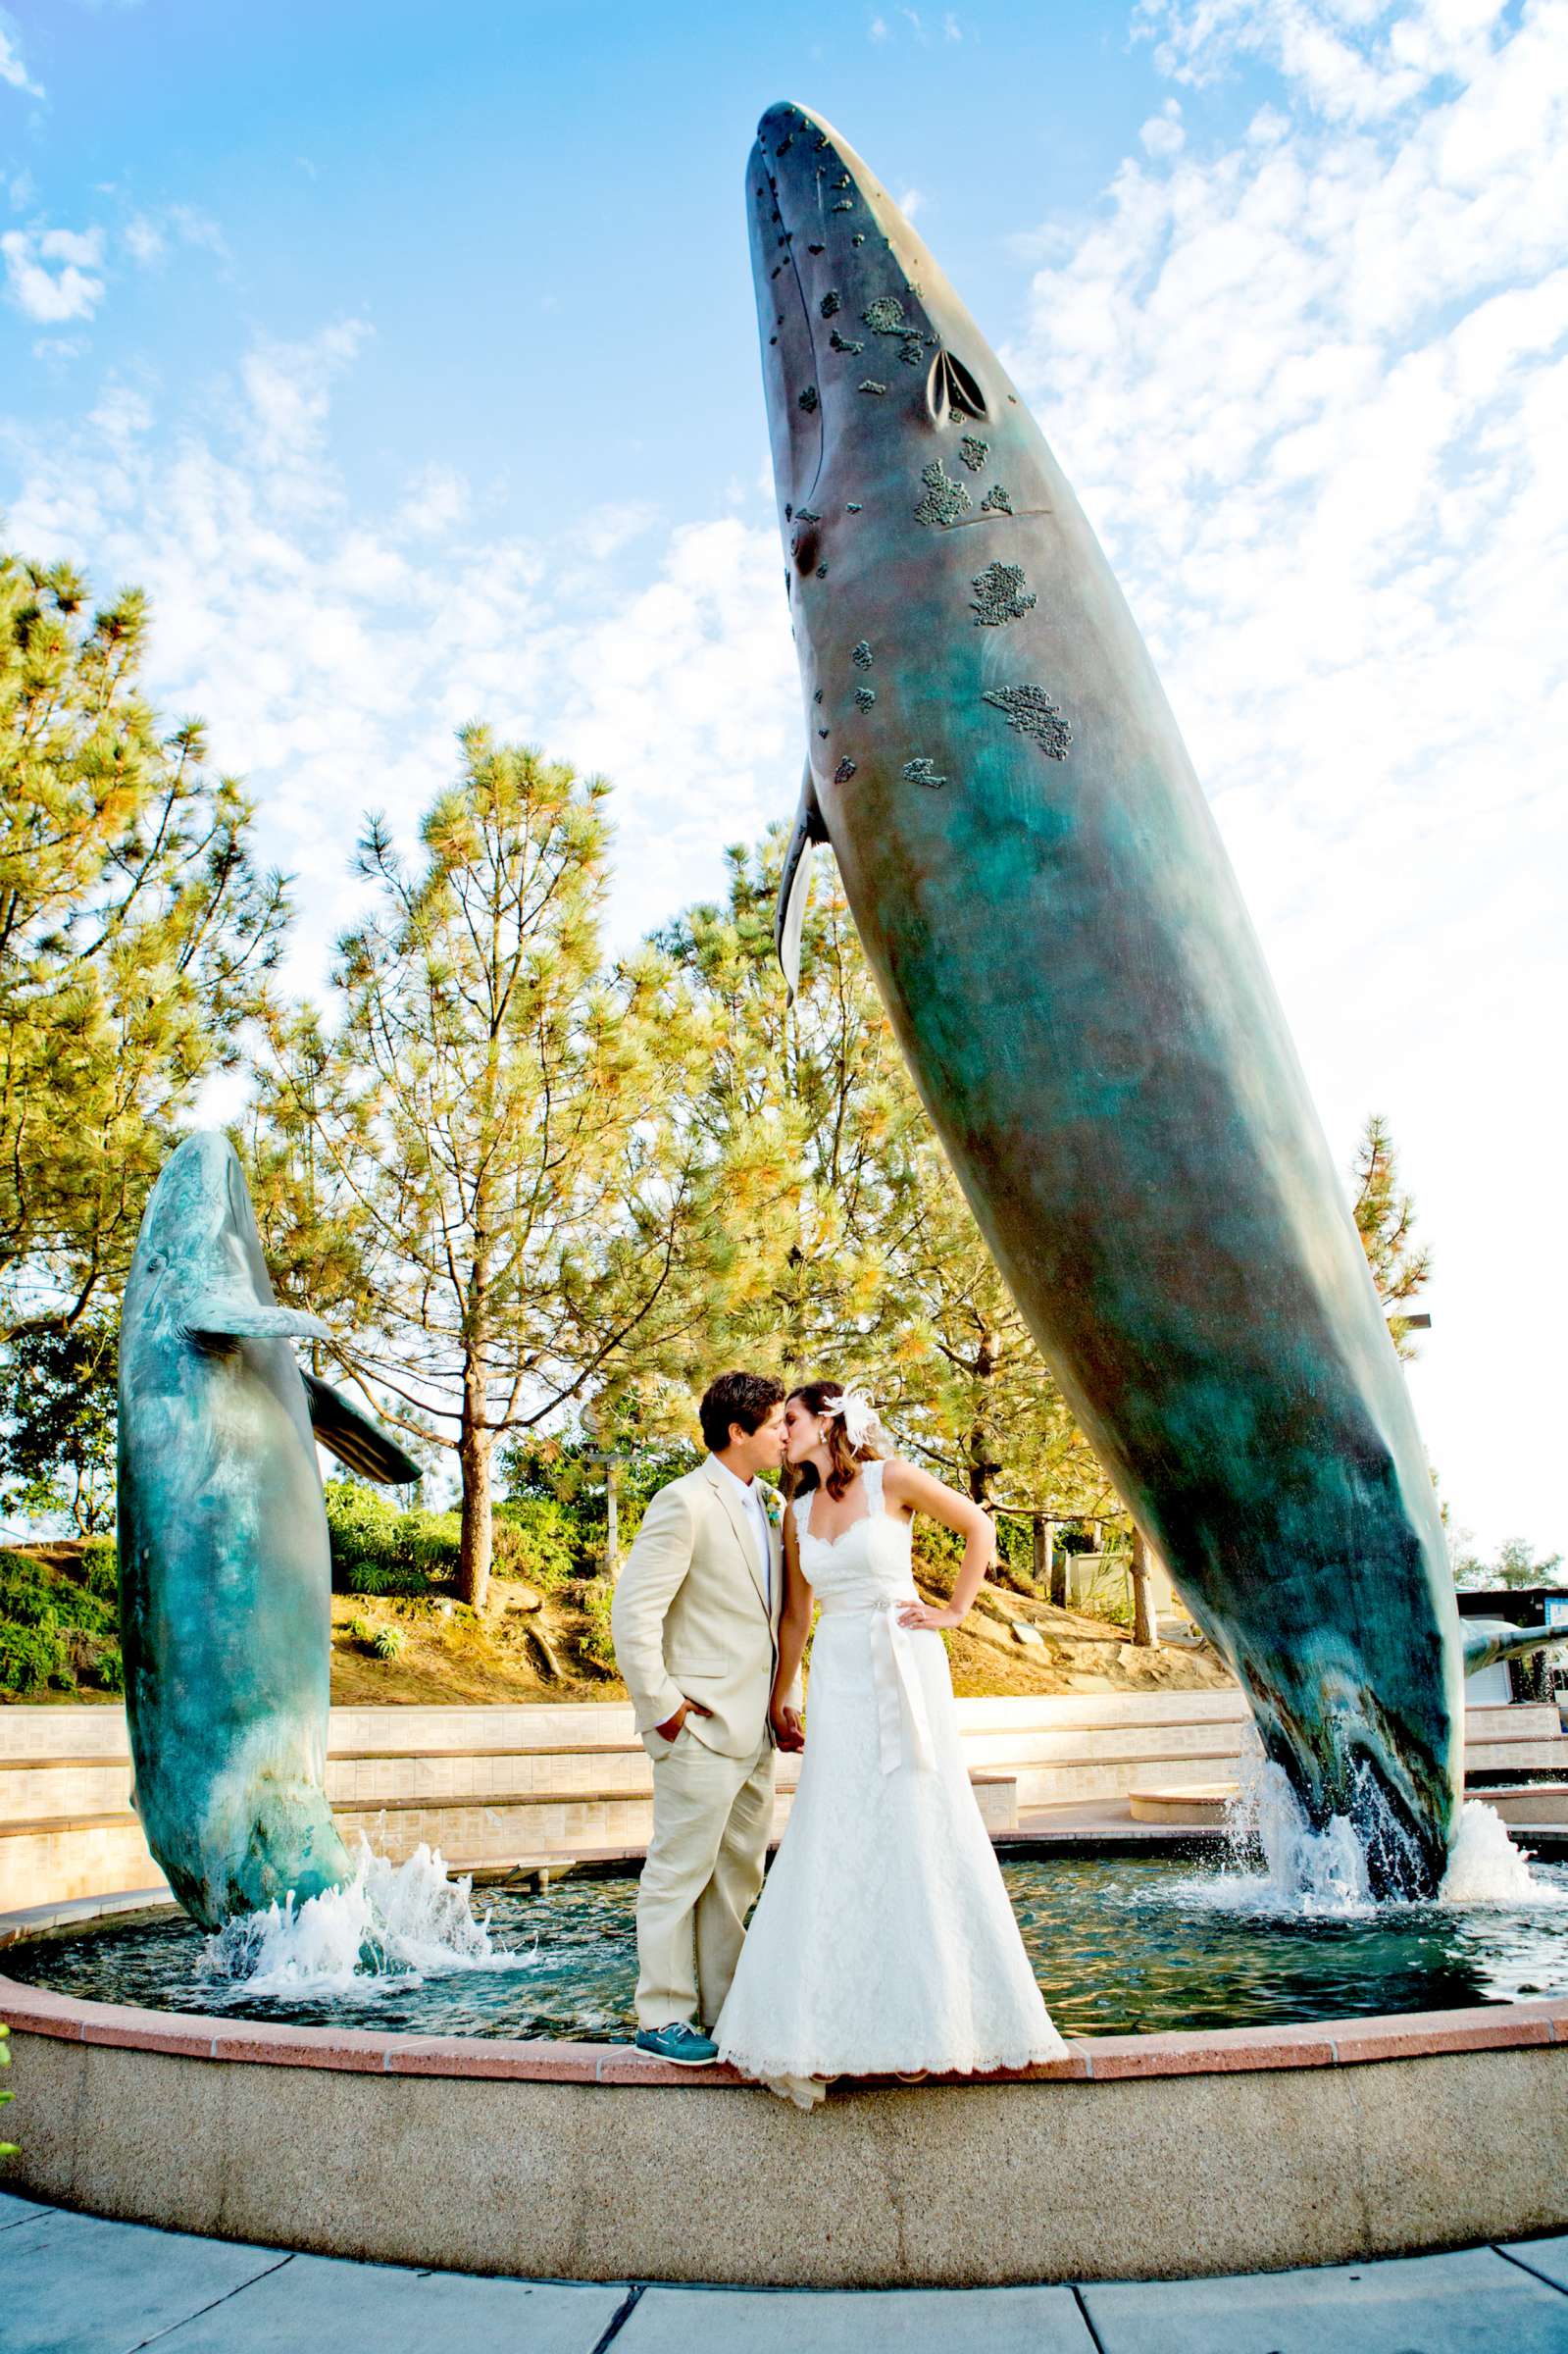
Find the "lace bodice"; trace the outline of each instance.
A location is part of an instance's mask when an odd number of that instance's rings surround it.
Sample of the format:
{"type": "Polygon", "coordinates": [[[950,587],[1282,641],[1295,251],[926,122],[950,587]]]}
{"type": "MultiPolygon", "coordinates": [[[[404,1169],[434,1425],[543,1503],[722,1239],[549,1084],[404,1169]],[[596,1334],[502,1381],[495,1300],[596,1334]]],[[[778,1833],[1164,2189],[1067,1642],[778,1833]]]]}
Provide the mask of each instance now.
{"type": "Polygon", "coordinates": [[[816,1488],[791,1504],[802,1572],[826,1612],[874,1608],[880,1603],[918,1598],[911,1566],[911,1523],[903,1515],[887,1511],[883,1495],[883,1462],[864,1463],[860,1476],[865,1495],[866,1510],[832,1540],[811,1533],[811,1512],[823,1492],[816,1488]]]}

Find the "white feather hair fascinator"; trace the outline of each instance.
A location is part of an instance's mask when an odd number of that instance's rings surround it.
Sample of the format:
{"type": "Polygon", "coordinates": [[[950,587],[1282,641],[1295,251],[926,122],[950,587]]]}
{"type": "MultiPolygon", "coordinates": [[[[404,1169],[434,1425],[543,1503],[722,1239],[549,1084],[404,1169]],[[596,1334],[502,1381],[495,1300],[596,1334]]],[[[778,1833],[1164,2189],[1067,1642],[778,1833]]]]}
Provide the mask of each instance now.
{"type": "Polygon", "coordinates": [[[885,1435],[874,1406],[863,1391],[853,1386],[846,1386],[839,1397],[831,1404],[829,1411],[843,1422],[845,1436],[851,1448],[857,1451],[868,1444],[883,1441],[885,1435]]]}

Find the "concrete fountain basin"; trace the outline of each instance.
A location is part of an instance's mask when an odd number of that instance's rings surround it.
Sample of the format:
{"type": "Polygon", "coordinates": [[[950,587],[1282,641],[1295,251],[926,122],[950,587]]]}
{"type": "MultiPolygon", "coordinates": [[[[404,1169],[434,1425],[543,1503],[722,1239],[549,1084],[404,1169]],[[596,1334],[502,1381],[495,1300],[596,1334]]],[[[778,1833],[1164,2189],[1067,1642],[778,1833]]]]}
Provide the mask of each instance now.
{"type": "MultiPolygon", "coordinates": [[[[207,2234],[398,2263],[531,2276],[861,2287],[1174,2277],[1332,2263],[1568,2227],[1568,1999],[1274,2028],[1075,2038],[1065,2061],[1019,2075],[905,2084],[843,2081],[811,2117],[721,2071],[673,2070],[620,2045],[388,2034],[180,2015],[90,2002],[0,1977],[0,2014],[11,2021],[18,2158],[5,2174],[7,2187],[91,2212],[207,2234]]],[[[0,1941],[125,1907],[113,1898],[0,1919],[0,1941]]]]}

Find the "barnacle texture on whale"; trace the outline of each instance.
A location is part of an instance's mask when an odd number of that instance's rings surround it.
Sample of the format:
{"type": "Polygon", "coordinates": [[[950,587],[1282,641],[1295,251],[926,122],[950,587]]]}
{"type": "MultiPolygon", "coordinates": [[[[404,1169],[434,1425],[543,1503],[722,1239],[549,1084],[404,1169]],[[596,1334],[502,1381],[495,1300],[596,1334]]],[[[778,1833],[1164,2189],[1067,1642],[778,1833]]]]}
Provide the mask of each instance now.
{"type": "Polygon", "coordinates": [[[924,1100],[987,1241],[1068,1400],[1196,1617],[1236,1669],[1269,1754],[1286,1769],[1313,1825],[1348,1814],[1361,1828],[1375,1886],[1420,1896],[1438,1884],[1456,1818],[1463,1657],[1442,1528],[1410,1401],[1345,1201],[1233,872],[1142,640],[1070,486],[995,353],[878,179],[833,128],[793,105],[764,115],[746,178],[777,497],[821,513],[791,611],[808,712],[820,688],[839,714],[830,748],[808,728],[810,769],[782,894],[780,942],[794,956],[811,844],[831,840],[864,947],[924,1100]],[[834,340],[821,308],[830,291],[878,358],[872,378],[834,340]],[[845,649],[875,648],[875,701],[846,695],[845,649]]]}

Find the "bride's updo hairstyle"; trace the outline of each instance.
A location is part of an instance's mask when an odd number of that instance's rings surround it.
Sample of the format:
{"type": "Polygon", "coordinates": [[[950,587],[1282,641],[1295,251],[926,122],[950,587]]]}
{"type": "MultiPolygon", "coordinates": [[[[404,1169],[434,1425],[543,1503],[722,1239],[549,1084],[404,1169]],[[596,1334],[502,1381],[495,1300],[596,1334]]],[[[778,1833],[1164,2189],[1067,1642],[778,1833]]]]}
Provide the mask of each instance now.
{"type": "MultiPolygon", "coordinates": [[[[860,1464],[881,1459],[884,1452],[877,1442],[881,1428],[873,1416],[871,1430],[858,1448],[850,1443],[840,1406],[845,1393],[842,1383],[830,1379],[797,1386],[789,1394],[790,1400],[798,1400],[814,1417],[828,1416],[827,1440],[832,1464],[824,1485],[833,1499],[839,1501],[856,1474],[860,1464]]],[[[808,1463],[792,1468],[790,1475],[790,1495],[810,1493],[820,1481],[817,1465],[808,1463]]]]}

